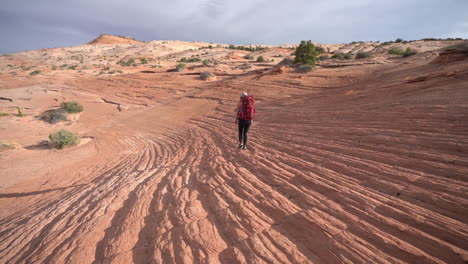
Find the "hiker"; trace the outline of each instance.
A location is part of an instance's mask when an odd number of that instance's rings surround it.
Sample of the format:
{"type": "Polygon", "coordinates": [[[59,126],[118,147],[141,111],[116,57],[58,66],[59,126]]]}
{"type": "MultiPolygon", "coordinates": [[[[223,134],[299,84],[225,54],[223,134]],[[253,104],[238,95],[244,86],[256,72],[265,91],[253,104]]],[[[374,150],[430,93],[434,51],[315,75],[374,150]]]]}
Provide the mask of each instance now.
{"type": "Polygon", "coordinates": [[[245,150],[248,148],[246,147],[248,138],[247,134],[250,127],[253,122],[253,118],[255,111],[254,101],[254,97],[250,95],[250,97],[245,91],[241,95],[240,99],[235,110],[236,118],[235,122],[238,123],[239,133],[239,148],[245,150]]]}

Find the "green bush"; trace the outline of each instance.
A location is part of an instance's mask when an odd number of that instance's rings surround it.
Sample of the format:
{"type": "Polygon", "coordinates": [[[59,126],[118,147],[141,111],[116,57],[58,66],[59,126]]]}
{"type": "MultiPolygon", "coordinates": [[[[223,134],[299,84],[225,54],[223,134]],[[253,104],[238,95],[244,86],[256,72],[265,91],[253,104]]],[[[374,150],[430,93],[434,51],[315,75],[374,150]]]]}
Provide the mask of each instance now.
{"type": "Polygon", "coordinates": [[[184,57],[180,59],[179,62],[187,62],[187,58],[185,57],[184,57]]]}
{"type": "Polygon", "coordinates": [[[208,66],[210,62],[208,62],[210,61],[206,59],[202,61],[202,65],[204,66],[208,66]]]}
{"type": "Polygon", "coordinates": [[[312,44],[310,40],[308,41],[301,41],[300,45],[296,48],[295,53],[294,52],[295,58],[294,63],[300,63],[304,64],[315,65],[315,64],[317,60],[317,52],[316,52],[314,44],[312,44]]]}
{"type": "Polygon", "coordinates": [[[42,114],[41,118],[51,124],[53,124],[57,123],[61,121],[67,121],[68,119],[65,110],[61,109],[57,109],[55,110],[51,110],[47,111],[42,114]]]}
{"type": "Polygon", "coordinates": [[[176,71],[179,72],[183,71],[185,69],[186,65],[187,64],[180,62],[182,63],[179,63],[176,67],[176,71]]]}
{"type": "Polygon", "coordinates": [[[265,62],[265,60],[263,56],[259,56],[259,58],[258,56],[256,61],[259,62],[265,62]]]}
{"type": "Polygon", "coordinates": [[[134,59],[129,59],[128,61],[122,60],[118,61],[117,64],[125,67],[134,66],[136,66],[135,61],[134,59]]]}
{"type": "Polygon", "coordinates": [[[362,59],[369,58],[372,56],[367,52],[358,52],[356,56],[356,59],[362,59]]]}
{"type": "Polygon", "coordinates": [[[210,72],[204,72],[202,73],[201,73],[200,77],[202,80],[206,80],[210,78],[216,78],[216,75],[210,72]]]}
{"type": "Polygon", "coordinates": [[[253,56],[247,54],[247,55],[244,56],[244,59],[253,60],[253,56]]]}
{"type": "Polygon", "coordinates": [[[36,70],[32,72],[31,71],[30,75],[33,76],[40,74],[42,72],[40,70],[36,70]]]}
{"type": "Polygon", "coordinates": [[[403,57],[407,57],[417,54],[417,51],[412,49],[409,47],[408,46],[403,55],[403,57]]]}
{"type": "Polygon", "coordinates": [[[332,55],[331,59],[336,59],[343,60],[344,58],[343,53],[336,52],[336,53],[332,55]]]}
{"type": "Polygon", "coordinates": [[[393,47],[388,50],[388,54],[395,55],[400,55],[400,56],[404,55],[405,51],[401,49],[396,47],[393,47]]]}
{"type": "Polygon", "coordinates": [[[191,63],[195,62],[199,62],[202,60],[199,58],[191,58],[186,62],[191,63]]]}
{"type": "Polygon", "coordinates": [[[348,60],[353,58],[351,53],[345,53],[347,54],[343,54],[343,59],[348,60]]]}
{"type": "Polygon", "coordinates": [[[315,49],[318,54],[323,53],[325,53],[325,49],[321,47],[316,46],[315,49]]]}
{"type": "Polygon", "coordinates": [[[77,102],[64,102],[62,103],[61,104],[61,108],[67,112],[70,113],[78,113],[83,111],[83,106],[77,102]]]}
{"type": "Polygon", "coordinates": [[[320,61],[328,60],[329,59],[329,55],[321,55],[319,58],[320,61]]]}
{"type": "Polygon", "coordinates": [[[397,43],[399,43],[403,42],[403,39],[402,38],[398,38],[394,41],[397,43]]]}
{"type": "Polygon", "coordinates": [[[0,117],[3,116],[8,116],[11,114],[2,112],[0,113],[0,117]]]}
{"type": "Polygon", "coordinates": [[[141,58],[140,60],[141,64],[147,64],[148,62],[149,61],[145,58],[141,58]]]}
{"type": "Polygon", "coordinates": [[[69,131],[63,129],[61,130],[53,133],[49,135],[49,138],[55,146],[55,147],[60,149],[64,147],[65,146],[70,146],[79,144],[80,140],[78,136],[75,134],[69,131]]]}

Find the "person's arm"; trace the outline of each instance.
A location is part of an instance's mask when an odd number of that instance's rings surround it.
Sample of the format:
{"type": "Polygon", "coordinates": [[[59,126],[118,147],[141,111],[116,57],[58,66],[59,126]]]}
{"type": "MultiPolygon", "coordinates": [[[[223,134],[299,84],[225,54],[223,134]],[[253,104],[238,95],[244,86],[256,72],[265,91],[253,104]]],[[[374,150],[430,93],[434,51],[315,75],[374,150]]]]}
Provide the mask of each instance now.
{"type": "Polygon", "coordinates": [[[239,117],[239,111],[242,104],[240,100],[239,101],[236,107],[234,112],[235,114],[235,121],[237,124],[237,121],[239,117]]]}

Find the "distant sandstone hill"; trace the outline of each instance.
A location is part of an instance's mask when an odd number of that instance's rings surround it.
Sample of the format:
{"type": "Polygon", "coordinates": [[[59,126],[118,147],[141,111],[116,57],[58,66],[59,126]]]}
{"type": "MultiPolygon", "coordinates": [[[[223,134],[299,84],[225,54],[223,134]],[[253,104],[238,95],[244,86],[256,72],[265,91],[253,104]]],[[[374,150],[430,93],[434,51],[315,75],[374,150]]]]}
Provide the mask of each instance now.
{"type": "Polygon", "coordinates": [[[102,34],[102,35],[87,44],[140,44],[144,42],[140,41],[139,41],[132,38],[128,36],[118,36],[106,34],[102,34]]]}

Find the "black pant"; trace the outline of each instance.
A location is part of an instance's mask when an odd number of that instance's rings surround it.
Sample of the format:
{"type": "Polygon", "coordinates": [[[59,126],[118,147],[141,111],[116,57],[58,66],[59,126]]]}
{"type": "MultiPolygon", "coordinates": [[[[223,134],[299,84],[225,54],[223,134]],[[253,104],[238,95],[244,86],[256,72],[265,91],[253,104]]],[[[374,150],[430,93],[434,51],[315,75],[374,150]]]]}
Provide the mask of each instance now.
{"type": "Polygon", "coordinates": [[[247,134],[250,127],[252,123],[252,120],[246,120],[238,119],[239,135],[239,140],[240,144],[246,145],[248,137],[247,134]]]}

